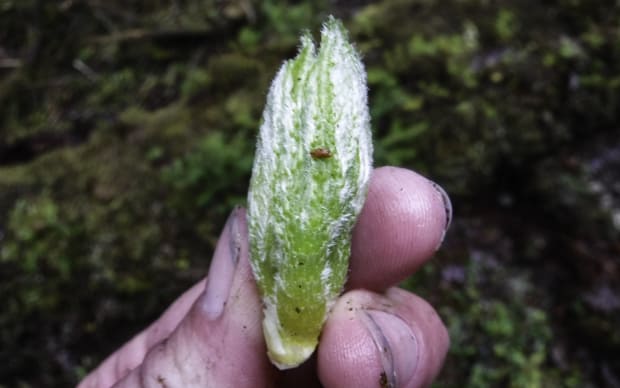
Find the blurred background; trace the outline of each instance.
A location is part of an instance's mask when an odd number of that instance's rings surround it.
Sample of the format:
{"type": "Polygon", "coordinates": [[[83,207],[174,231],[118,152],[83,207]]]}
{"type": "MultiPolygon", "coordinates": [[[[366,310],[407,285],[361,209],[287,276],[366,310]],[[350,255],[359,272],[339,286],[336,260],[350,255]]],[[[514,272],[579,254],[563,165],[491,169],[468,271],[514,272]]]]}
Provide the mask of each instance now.
{"type": "Polygon", "coordinates": [[[411,168],[440,183],[452,196],[456,218],[436,259],[403,285],[433,302],[449,327],[453,345],[436,387],[620,387],[620,37],[620,3],[616,0],[394,0],[390,1],[114,0],[0,0],[0,315],[0,387],[48,387],[73,385],[102,359],[158,315],[180,293],[206,274],[214,244],[226,217],[235,204],[244,204],[257,132],[268,85],[282,61],[295,55],[299,35],[306,28],[316,34],[329,13],[343,19],[367,66],[377,165],[391,164],[411,168]]]}

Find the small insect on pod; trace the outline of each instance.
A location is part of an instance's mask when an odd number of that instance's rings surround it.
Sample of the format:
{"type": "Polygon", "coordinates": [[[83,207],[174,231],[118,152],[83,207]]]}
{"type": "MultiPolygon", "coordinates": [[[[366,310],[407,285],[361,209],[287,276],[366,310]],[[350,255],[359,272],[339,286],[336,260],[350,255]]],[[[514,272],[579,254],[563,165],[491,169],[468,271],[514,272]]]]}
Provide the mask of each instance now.
{"type": "Polygon", "coordinates": [[[330,158],[332,155],[331,151],[325,148],[316,148],[311,150],[310,153],[313,159],[323,159],[330,158]]]}

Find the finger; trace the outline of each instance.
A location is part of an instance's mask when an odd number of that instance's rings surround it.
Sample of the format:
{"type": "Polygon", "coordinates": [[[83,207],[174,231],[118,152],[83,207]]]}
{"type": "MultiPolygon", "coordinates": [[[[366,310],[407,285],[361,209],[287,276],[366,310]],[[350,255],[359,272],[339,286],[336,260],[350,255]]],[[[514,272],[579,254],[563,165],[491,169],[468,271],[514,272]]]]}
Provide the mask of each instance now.
{"type": "Polygon", "coordinates": [[[262,337],[261,320],[261,306],[248,262],[247,229],[244,210],[238,208],[231,217],[220,238],[211,265],[210,274],[204,292],[198,296],[189,311],[169,336],[152,347],[145,355],[141,364],[131,371],[118,383],[117,387],[154,386],[223,386],[250,387],[266,385],[272,380],[273,369],[268,362],[262,337]]]}
{"type": "Polygon", "coordinates": [[[126,375],[143,361],[145,354],[154,344],[159,342],[168,337],[178,324],[185,316],[199,295],[204,291],[205,285],[205,280],[202,280],[187,291],[172,304],[162,315],[158,320],[153,323],[146,329],[137,335],[128,342],[120,349],[111,355],[77,387],[77,388],[94,386],[101,387],[107,387],[111,386],[122,377],[126,375]]]}
{"type": "Polygon", "coordinates": [[[394,167],[382,167],[374,170],[370,183],[368,196],[353,233],[350,272],[346,289],[364,288],[380,291],[397,284],[406,278],[431,257],[441,243],[451,220],[452,210],[449,198],[439,186],[418,174],[406,169],[394,167]]]}
{"type": "Polygon", "coordinates": [[[383,295],[363,290],[352,291],[342,296],[336,304],[324,328],[318,352],[318,373],[324,387],[396,387],[411,388],[428,386],[440,371],[449,346],[449,338],[445,327],[432,307],[422,299],[401,289],[391,288],[383,295]]]}

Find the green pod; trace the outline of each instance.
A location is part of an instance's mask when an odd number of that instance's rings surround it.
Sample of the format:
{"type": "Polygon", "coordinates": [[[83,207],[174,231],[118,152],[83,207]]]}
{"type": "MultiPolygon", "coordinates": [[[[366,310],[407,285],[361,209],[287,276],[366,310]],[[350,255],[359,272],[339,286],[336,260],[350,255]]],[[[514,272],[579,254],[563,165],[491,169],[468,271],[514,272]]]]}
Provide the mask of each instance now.
{"type": "Polygon", "coordinates": [[[282,65],[270,88],[259,134],[248,198],[248,216],[251,264],[264,304],[263,329],[270,359],[280,370],[295,367],[310,357],[317,345],[320,332],[332,305],[342,291],[347,275],[352,229],[365,200],[372,164],[372,143],[367,98],[366,74],[358,54],[348,40],[346,31],[339,21],[331,16],[322,28],[320,49],[316,49],[309,35],[302,36],[298,56],[282,65]]]}

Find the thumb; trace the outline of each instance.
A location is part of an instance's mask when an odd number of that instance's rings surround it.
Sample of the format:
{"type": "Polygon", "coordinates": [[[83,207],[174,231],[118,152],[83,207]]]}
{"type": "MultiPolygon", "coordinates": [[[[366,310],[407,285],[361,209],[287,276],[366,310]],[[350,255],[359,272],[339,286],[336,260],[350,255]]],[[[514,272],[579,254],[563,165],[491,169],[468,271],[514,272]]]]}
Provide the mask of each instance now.
{"type": "MultiPolygon", "coordinates": [[[[204,290],[172,332],[148,350],[141,363],[114,386],[121,387],[169,387],[173,386],[196,387],[232,387],[239,388],[271,385],[275,371],[267,359],[261,325],[261,304],[248,260],[247,226],[245,210],[237,207],[231,214],[217,244],[204,290]]],[[[96,383],[79,386],[104,386],[96,383]]]]}

